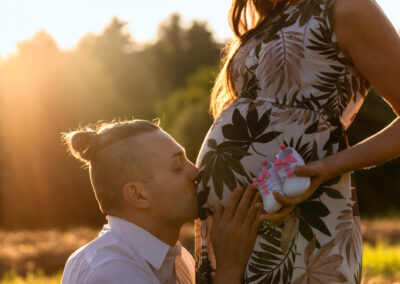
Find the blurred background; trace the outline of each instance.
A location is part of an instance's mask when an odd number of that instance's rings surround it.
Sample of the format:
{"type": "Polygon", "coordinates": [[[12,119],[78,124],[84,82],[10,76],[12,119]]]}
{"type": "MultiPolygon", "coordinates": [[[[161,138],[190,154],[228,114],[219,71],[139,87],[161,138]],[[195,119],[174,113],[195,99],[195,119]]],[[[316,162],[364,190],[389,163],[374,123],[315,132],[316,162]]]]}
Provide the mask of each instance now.
{"type": "MultiPolygon", "coordinates": [[[[0,166],[0,279],[5,283],[13,283],[20,275],[28,277],[24,281],[60,281],[48,279],[46,275],[60,272],[70,252],[95,237],[105,220],[98,208],[91,189],[87,171],[67,153],[60,134],[94,122],[136,118],[147,119],[160,118],[162,127],[171,133],[187,149],[188,157],[194,162],[202,141],[212,121],[208,112],[209,96],[213,81],[220,67],[221,49],[231,35],[227,23],[228,1],[189,1],[185,0],[167,1],[88,1],[10,0],[2,2],[0,17],[0,166]]],[[[383,262],[393,253],[386,267],[379,268],[373,263],[365,279],[372,281],[387,281],[395,279],[400,268],[400,206],[400,159],[375,168],[356,172],[356,177],[367,252],[372,256],[367,264],[379,259],[379,248],[385,256],[383,262]]],[[[348,131],[350,143],[354,144],[382,129],[395,118],[394,112],[372,88],[357,118],[348,131]]],[[[400,2],[391,0],[377,0],[396,27],[400,27],[400,2]]],[[[192,246],[191,237],[192,231],[190,225],[184,230],[187,246],[192,246]]]]}

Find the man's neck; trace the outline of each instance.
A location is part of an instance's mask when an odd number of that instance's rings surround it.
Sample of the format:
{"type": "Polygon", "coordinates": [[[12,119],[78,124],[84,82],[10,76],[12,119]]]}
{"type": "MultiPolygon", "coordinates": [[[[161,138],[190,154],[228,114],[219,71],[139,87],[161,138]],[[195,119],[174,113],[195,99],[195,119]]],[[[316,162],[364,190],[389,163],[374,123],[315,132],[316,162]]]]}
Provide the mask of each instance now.
{"type": "Polygon", "coordinates": [[[155,225],[150,228],[146,229],[147,230],[152,234],[164,242],[173,247],[175,246],[179,238],[180,232],[182,225],[178,226],[167,225],[163,224],[153,224],[155,225]]]}
{"type": "Polygon", "coordinates": [[[130,222],[140,227],[148,232],[160,240],[167,244],[171,246],[175,246],[179,238],[180,231],[183,225],[160,224],[160,222],[155,222],[149,218],[139,218],[131,216],[124,214],[119,214],[117,213],[112,215],[130,222]]]}

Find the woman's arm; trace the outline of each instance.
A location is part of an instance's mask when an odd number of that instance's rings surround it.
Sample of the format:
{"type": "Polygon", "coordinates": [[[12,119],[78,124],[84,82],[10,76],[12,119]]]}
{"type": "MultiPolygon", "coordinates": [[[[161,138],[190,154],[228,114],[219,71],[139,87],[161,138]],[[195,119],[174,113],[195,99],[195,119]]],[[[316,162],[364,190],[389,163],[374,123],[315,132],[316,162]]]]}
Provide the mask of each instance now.
{"type": "MultiPolygon", "coordinates": [[[[384,98],[398,115],[400,114],[400,37],[392,25],[374,0],[336,0],[330,12],[339,47],[351,59],[358,70],[384,98]]],[[[400,156],[400,119],[398,116],[392,123],[380,132],[349,148],[318,161],[312,162],[302,167],[297,167],[294,171],[297,176],[311,176],[311,186],[302,196],[290,199],[278,194],[274,194],[277,200],[284,205],[283,210],[273,215],[263,215],[262,219],[268,220],[281,218],[290,212],[295,205],[308,199],[320,184],[334,177],[347,172],[377,165],[400,156]]]]}

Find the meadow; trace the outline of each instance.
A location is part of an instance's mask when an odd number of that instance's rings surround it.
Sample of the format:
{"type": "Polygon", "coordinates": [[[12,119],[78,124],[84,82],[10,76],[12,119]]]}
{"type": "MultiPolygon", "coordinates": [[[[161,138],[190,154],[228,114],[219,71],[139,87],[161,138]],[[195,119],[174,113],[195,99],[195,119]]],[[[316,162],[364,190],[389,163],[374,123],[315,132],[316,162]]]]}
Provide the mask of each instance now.
{"type": "MultiPolygon", "coordinates": [[[[0,231],[0,279],[2,284],[51,284],[60,283],[63,266],[69,255],[77,248],[95,238],[98,233],[99,229],[82,227],[63,231],[59,230],[38,230],[0,231]]],[[[363,266],[363,284],[377,284],[400,283],[400,219],[380,219],[378,220],[367,220],[362,223],[364,245],[363,266]]],[[[187,224],[182,230],[181,243],[193,252],[193,228],[191,224],[187,224]]]]}

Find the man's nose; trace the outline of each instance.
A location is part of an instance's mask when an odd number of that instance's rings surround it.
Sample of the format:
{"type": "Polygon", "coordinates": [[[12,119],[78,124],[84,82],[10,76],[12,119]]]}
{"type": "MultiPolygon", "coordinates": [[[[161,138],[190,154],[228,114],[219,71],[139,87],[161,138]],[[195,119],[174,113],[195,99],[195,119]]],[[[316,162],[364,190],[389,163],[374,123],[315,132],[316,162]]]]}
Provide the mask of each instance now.
{"type": "Polygon", "coordinates": [[[197,167],[192,163],[190,163],[190,167],[189,176],[192,181],[195,181],[197,178],[199,171],[197,167]]]}

